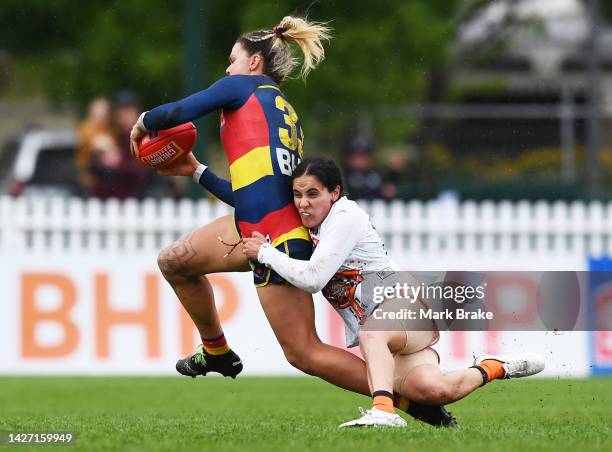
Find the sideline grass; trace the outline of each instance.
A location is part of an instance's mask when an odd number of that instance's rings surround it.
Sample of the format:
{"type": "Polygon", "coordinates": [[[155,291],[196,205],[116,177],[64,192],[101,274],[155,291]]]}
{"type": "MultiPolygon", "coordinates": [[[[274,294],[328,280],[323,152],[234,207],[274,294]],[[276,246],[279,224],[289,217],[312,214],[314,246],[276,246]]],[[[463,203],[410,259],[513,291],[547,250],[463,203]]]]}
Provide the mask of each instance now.
{"type": "MultiPolygon", "coordinates": [[[[121,450],[302,451],[418,450],[452,451],[539,450],[612,450],[612,379],[562,380],[539,379],[495,382],[464,400],[450,406],[462,426],[457,430],[435,429],[414,421],[409,422],[409,428],[397,430],[360,430],[338,431],[337,424],[356,417],[358,405],[368,406],[368,399],[335,388],[314,378],[239,378],[235,381],[218,378],[126,378],[2,377],[0,381],[0,431],[76,431],[76,445],[67,450],[121,450]]],[[[17,450],[41,450],[41,446],[18,446],[17,450]]],[[[10,446],[0,446],[0,450],[14,449],[10,446]]]]}

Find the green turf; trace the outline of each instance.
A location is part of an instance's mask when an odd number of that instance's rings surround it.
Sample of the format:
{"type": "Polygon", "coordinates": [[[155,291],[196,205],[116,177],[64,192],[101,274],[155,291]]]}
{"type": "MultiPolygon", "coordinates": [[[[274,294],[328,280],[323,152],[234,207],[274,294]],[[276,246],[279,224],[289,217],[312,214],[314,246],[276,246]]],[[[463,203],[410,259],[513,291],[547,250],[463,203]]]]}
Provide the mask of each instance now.
{"type": "MultiPolygon", "coordinates": [[[[336,425],[357,416],[357,405],[368,405],[368,399],[335,388],[314,378],[241,378],[234,380],[215,378],[11,378],[0,378],[0,431],[75,431],[77,436],[75,447],[66,450],[183,450],[292,451],[310,450],[331,451],[392,450],[413,451],[436,450],[444,451],[545,450],[582,452],[586,450],[612,450],[612,379],[566,380],[531,380],[496,382],[451,406],[461,424],[459,430],[440,430],[411,420],[406,430],[357,430],[339,431],[336,425]]],[[[29,448],[40,451],[44,446],[29,448]]],[[[20,445],[16,450],[29,450],[20,445]]],[[[0,445],[0,450],[12,448],[0,445]]]]}

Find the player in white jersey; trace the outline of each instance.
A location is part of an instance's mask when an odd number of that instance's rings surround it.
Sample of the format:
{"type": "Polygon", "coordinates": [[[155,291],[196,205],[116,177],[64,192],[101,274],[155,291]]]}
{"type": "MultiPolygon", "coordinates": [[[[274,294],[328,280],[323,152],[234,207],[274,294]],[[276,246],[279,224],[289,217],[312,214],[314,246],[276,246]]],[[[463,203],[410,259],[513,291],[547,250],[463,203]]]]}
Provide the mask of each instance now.
{"type": "Polygon", "coordinates": [[[437,405],[441,405],[459,400],[491,380],[532,375],[543,370],[544,360],[536,354],[526,354],[509,358],[485,355],[478,357],[473,367],[444,374],[439,370],[439,356],[430,346],[438,340],[438,331],[432,323],[427,329],[404,325],[400,331],[384,331],[367,327],[378,304],[361,296],[361,284],[364,272],[399,269],[388,256],[381,238],[371,223],[367,214],[354,202],[344,197],[341,172],[333,160],[322,158],[305,159],[294,171],[292,183],[295,203],[303,223],[309,230],[315,249],[309,261],[293,259],[272,247],[260,233],[254,233],[252,238],[244,238],[244,252],[246,256],[270,267],[293,285],[311,293],[321,291],[344,320],[348,347],[359,345],[367,364],[368,376],[373,399],[372,409],[364,411],[359,419],[342,424],[341,427],[375,426],[402,427],[407,424],[393,409],[393,390],[409,399],[437,405]]]}
{"type": "Polygon", "coordinates": [[[370,222],[367,214],[353,201],[341,196],[332,206],[324,221],[315,229],[309,227],[309,232],[317,253],[307,267],[310,271],[298,272],[298,268],[304,266],[304,261],[299,262],[295,268],[293,260],[282,262],[276,263],[274,254],[269,252],[269,245],[264,246],[259,253],[262,262],[271,266],[280,265],[290,277],[289,282],[311,293],[323,290],[323,294],[345,321],[347,346],[351,347],[359,344],[358,337],[361,323],[371,314],[376,305],[372,300],[362,299],[361,290],[362,273],[369,272],[400,269],[389,258],[379,235],[370,222]],[[322,237],[326,238],[321,242],[322,237]]]}

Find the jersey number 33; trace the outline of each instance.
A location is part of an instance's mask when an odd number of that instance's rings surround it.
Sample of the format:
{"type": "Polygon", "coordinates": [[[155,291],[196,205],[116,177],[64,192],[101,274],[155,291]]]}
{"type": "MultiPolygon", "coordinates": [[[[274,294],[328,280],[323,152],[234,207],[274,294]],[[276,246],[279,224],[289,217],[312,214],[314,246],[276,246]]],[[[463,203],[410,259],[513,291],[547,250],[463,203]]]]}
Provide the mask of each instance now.
{"type": "Polygon", "coordinates": [[[276,108],[282,111],[284,122],[287,127],[279,127],[279,138],[284,147],[276,147],[276,154],[278,165],[283,175],[291,176],[294,170],[300,162],[303,155],[303,130],[298,124],[298,117],[293,107],[281,96],[276,96],[275,101],[276,108]]]}

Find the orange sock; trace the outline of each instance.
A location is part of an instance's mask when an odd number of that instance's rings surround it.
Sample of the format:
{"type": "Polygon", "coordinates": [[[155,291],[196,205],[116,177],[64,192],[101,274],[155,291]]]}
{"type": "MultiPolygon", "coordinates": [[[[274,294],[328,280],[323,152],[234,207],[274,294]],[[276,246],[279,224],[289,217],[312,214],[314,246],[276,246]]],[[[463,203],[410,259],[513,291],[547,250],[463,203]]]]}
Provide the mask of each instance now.
{"type": "Polygon", "coordinates": [[[488,382],[489,382],[495,379],[499,379],[504,378],[505,374],[505,370],[503,368],[503,362],[497,360],[491,359],[486,359],[480,363],[480,367],[484,369],[486,373],[488,378],[488,382]]]}
{"type": "Polygon", "coordinates": [[[392,413],[396,413],[393,404],[393,394],[387,391],[380,390],[378,391],[374,391],[372,395],[373,397],[373,407],[385,412],[392,413]]]}

